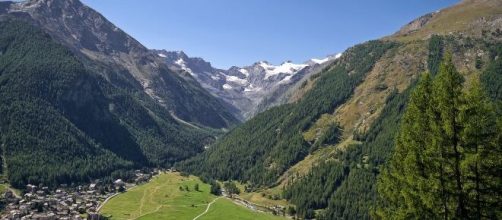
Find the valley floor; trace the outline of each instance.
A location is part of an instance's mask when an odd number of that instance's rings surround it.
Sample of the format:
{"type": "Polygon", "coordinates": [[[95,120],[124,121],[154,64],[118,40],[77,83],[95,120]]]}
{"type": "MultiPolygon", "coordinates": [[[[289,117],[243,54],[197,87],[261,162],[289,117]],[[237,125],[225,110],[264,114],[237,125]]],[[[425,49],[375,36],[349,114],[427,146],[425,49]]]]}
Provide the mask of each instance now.
{"type": "Polygon", "coordinates": [[[99,212],[104,216],[113,219],[185,219],[190,220],[195,219],[199,220],[222,219],[267,220],[284,219],[284,218],[246,208],[242,205],[226,197],[218,197],[210,194],[210,186],[204,183],[194,176],[184,177],[178,173],[168,172],[154,177],[150,182],[130,189],[126,192],[118,195],[110,199],[102,208],[99,212]],[[197,183],[199,187],[198,192],[196,188],[197,183]]]}

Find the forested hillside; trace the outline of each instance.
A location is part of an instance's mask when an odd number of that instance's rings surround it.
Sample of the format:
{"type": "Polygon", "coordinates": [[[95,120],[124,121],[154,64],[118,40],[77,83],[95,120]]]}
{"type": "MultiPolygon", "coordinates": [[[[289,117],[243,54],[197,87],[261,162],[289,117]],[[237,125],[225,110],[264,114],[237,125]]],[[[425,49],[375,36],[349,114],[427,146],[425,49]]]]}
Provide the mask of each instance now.
{"type": "MultiPolygon", "coordinates": [[[[380,172],[380,168],[392,154],[395,144],[395,137],[400,129],[400,120],[403,114],[411,92],[414,88],[415,82],[408,89],[401,93],[392,93],[388,98],[379,118],[375,121],[367,132],[362,135],[357,134],[353,137],[363,143],[359,145],[353,145],[344,150],[337,152],[330,162],[321,162],[311,170],[308,174],[297,180],[293,180],[284,189],[284,197],[296,205],[299,216],[309,218],[316,217],[328,219],[348,218],[353,219],[369,219],[377,201],[376,184],[377,177],[380,172]],[[320,209],[324,211],[315,213],[320,209]]],[[[489,54],[483,62],[479,57],[475,68],[481,69],[482,73],[472,76],[475,82],[478,76],[495,103],[500,103],[499,93],[500,88],[499,84],[502,71],[500,64],[500,59],[496,59],[501,50],[499,44],[480,41],[483,43],[477,45],[483,48],[489,54]]],[[[434,36],[429,40],[428,47],[429,52],[427,69],[433,77],[438,74],[440,65],[444,52],[460,46],[457,39],[434,36]]],[[[393,210],[390,215],[395,216],[393,210]]],[[[399,188],[394,185],[394,189],[399,188]]]]}
{"type": "Polygon", "coordinates": [[[190,157],[203,150],[204,141],[210,134],[179,124],[172,118],[167,110],[159,105],[145,94],[119,89],[94,72],[87,70],[72,52],[54,41],[51,37],[35,27],[23,22],[8,19],[0,22],[0,119],[0,140],[3,159],[5,163],[4,171],[12,185],[19,187],[29,183],[35,184],[42,183],[51,185],[89,180],[93,178],[109,175],[113,171],[148,165],[153,166],[168,166],[176,161],[190,157]]]}
{"type": "MultiPolygon", "coordinates": [[[[343,56],[333,65],[326,68],[324,72],[312,77],[318,77],[316,86],[305,95],[298,103],[277,107],[258,115],[248,122],[227,134],[207,151],[202,154],[178,165],[181,169],[200,175],[206,175],[221,179],[237,179],[250,182],[257,185],[272,185],[283,172],[295,163],[301,160],[318,146],[323,146],[324,143],[311,144],[304,140],[302,133],[322,114],[334,111],[334,109],[344,103],[351,95],[354,89],[362,80],[366,73],[372,69],[374,63],[385,53],[391,50],[397,44],[388,42],[376,41],[371,41],[352,48],[345,52],[343,56]]],[[[319,140],[328,140],[332,138],[325,138],[319,140]]]]}

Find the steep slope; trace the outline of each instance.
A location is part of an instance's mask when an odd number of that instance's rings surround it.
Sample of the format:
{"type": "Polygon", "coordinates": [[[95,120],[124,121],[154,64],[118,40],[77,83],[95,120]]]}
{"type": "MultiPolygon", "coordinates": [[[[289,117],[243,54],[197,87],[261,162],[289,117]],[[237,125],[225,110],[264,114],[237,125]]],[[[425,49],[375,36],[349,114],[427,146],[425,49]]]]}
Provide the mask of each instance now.
{"type": "MultiPolygon", "coordinates": [[[[249,190],[274,187],[274,191],[283,191],[283,197],[296,206],[299,216],[303,218],[346,219],[370,219],[370,209],[375,201],[375,183],[380,169],[393,150],[395,135],[410,92],[420,73],[427,70],[435,74],[444,51],[453,52],[453,61],[468,83],[478,79],[486,64],[498,58],[493,49],[502,41],[500,1],[489,0],[485,1],[467,1],[413,22],[394,35],[375,41],[356,46],[345,52],[343,56],[324,71],[311,77],[303,88],[296,90],[291,98],[296,100],[296,104],[286,105],[263,112],[222,138],[201,155],[182,163],[178,166],[194,173],[225,179],[238,179],[249,183],[249,190]],[[463,18],[459,13],[469,15],[463,18]],[[341,134],[337,127],[343,130],[341,134]]],[[[497,81],[492,79],[486,87],[497,90],[497,81]]],[[[498,79],[492,70],[491,78],[498,79]]]]}
{"type": "MultiPolygon", "coordinates": [[[[433,73],[437,71],[441,54],[445,51],[453,52],[455,66],[463,73],[468,85],[473,80],[477,80],[484,68],[486,63],[490,63],[496,56],[494,50],[501,41],[495,30],[480,39],[460,34],[448,34],[443,37],[433,36],[429,39],[417,41],[405,41],[395,55],[383,59],[376,64],[369,78],[355,90],[353,98],[328,118],[343,125],[347,142],[354,138],[359,141],[340,152],[338,146],[329,151],[332,156],[327,158],[317,154],[308,161],[302,161],[297,166],[301,167],[310,166],[310,171],[296,169],[302,173],[290,169],[282,179],[288,179],[285,196],[300,208],[299,212],[304,216],[314,213],[314,209],[326,209],[318,214],[321,218],[330,219],[344,218],[357,219],[368,219],[376,197],[375,184],[379,169],[394,149],[394,136],[398,130],[400,119],[415,80],[410,81],[410,77],[415,78],[423,70],[428,70],[433,73]],[[333,166],[333,170],[326,175],[335,175],[324,181],[318,181],[317,173],[329,170],[333,166]],[[313,196],[309,197],[307,192],[318,192],[326,190],[332,193],[323,193],[323,196],[313,196]],[[339,178],[334,190],[328,183],[339,178]],[[317,185],[317,191],[307,189],[303,186],[317,185]],[[337,171],[340,166],[344,168],[345,172],[341,173],[337,171]],[[341,160],[342,163],[325,162],[333,160],[341,160]],[[392,88],[393,92],[388,93],[386,87],[392,88]],[[297,176],[306,176],[298,181],[297,176]]],[[[323,120],[318,120],[318,126],[313,126],[309,131],[314,132],[322,129],[323,120]]],[[[496,88],[497,81],[493,80],[484,85],[489,88],[496,88]]],[[[487,22],[486,26],[497,25],[495,16],[494,23],[487,22]]],[[[490,17],[494,15],[487,14],[483,16],[490,17]]]]}
{"type": "Polygon", "coordinates": [[[85,62],[86,66],[94,69],[115,85],[128,90],[142,90],[151,97],[182,120],[203,126],[215,128],[224,128],[232,126],[239,122],[233,115],[229,108],[207,92],[190,76],[180,75],[172,71],[155,55],[137,41],[114,25],[101,15],[92,9],[84,5],[79,0],[32,0],[18,3],[3,3],[3,15],[13,16],[27,21],[40,27],[48,33],[55,39],[70,48],[81,57],[89,58],[90,62],[85,62]]]}
{"type": "Polygon", "coordinates": [[[288,99],[286,97],[292,87],[295,87],[311,75],[316,73],[334,61],[339,55],[333,56],[329,56],[323,59],[312,59],[303,64],[296,64],[289,62],[285,62],[278,66],[272,65],[265,61],[257,62],[250,66],[240,67],[232,67],[226,70],[219,69],[212,67],[210,63],[200,58],[196,58],[188,57],[184,52],[180,51],[171,52],[163,50],[155,50],[152,52],[164,59],[167,65],[173,69],[186,72],[192,76],[205,88],[213,94],[238,109],[240,115],[244,118],[248,119],[260,112],[277,105],[287,103],[288,99]]]}
{"type": "Polygon", "coordinates": [[[377,41],[372,41],[350,49],[322,74],[318,75],[317,85],[310,90],[305,95],[298,103],[281,106],[259,114],[248,122],[230,132],[203,154],[192,159],[180,165],[184,169],[200,174],[204,174],[223,179],[240,179],[248,181],[254,184],[264,184],[269,185],[274,183],[279,175],[292,165],[305,157],[310,151],[314,151],[319,146],[310,144],[303,139],[302,132],[312,124],[320,115],[331,112],[350,98],[354,88],[358,85],[380,57],[393,48],[396,44],[377,41]]]}
{"type": "Polygon", "coordinates": [[[13,19],[0,21],[0,91],[0,130],[2,157],[6,164],[8,179],[15,187],[28,183],[39,183],[52,184],[86,181],[96,177],[105,176],[118,169],[146,166],[169,166],[173,163],[202,151],[204,142],[213,137],[201,130],[192,128],[179,123],[171,117],[168,111],[145,94],[129,91],[116,87],[94,71],[87,68],[74,53],[51,39],[48,35],[30,24],[13,19]]]}

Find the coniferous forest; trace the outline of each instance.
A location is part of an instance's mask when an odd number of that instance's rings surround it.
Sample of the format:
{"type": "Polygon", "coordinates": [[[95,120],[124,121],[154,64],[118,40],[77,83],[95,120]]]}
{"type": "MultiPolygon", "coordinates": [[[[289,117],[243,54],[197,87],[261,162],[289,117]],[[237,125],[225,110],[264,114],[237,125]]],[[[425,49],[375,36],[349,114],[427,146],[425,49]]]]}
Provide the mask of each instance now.
{"type": "Polygon", "coordinates": [[[86,182],[93,178],[108,176],[114,171],[149,166],[169,166],[175,162],[194,155],[202,150],[202,143],[210,134],[178,125],[165,109],[158,107],[151,99],[145,98],[113,86],[99,75],[87,70],[71,51],[53,41],[50,36],[42,32],[38,28],[17,20],[0,21],[0,91],[0,118],[1,150],[8,173],[9,182],[14,186],[21,187],[28,183],[55,186],[62,183],[86,182]]]}

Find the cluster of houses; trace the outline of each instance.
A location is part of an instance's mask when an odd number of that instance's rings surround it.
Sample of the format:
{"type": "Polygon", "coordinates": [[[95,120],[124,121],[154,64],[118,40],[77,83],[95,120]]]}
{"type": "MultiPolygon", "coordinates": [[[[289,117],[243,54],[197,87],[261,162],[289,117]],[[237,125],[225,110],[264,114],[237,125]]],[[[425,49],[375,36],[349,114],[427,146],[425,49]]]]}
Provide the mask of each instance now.
{"type": "Polygon", "coordinates": [[[121,192],[127,188],[139,183],[148,181],[156,171],[145,174],[138,170],[135,174],[136,177],[133,183],[127,183],[120,179],[115,180],[112,184],[102,184],[99,180],[87,185],[83,185],[75,187],[69,187],[63,184],[58,189],[52,190],[47,187],[31,185],[26,185],[25,193],[21,196],[15,195],[12,191],[8,190],[4,193],[2,200],[5,205],[1,219],[10,219],[14,220],[21,219],[38,219],[42,220],[65,219],[89,219],[96,220],[103,219],[98,213],[101,204],[108,198],[119,192],[121,192]]]}
{"type": "Polygon", "coordinates": [[[10,191],[4,192],[4,198],[7,203],[5,209],[3,218],[12,219],[45,219],[49,220],[56,219],[81,219],[86,214],[93,215],[97,210],[99,204],[114,193],[114,191],[104,192],[97,188],[98,184],[94,183],[87,186],[80,186],[75,189],[68,188],[64,186],[53,191],[46,187],[39,187],[29,184],[26,188],[26,193],[21,198],[17,197],[10,191]]]}

